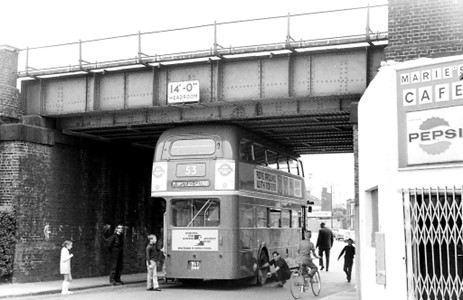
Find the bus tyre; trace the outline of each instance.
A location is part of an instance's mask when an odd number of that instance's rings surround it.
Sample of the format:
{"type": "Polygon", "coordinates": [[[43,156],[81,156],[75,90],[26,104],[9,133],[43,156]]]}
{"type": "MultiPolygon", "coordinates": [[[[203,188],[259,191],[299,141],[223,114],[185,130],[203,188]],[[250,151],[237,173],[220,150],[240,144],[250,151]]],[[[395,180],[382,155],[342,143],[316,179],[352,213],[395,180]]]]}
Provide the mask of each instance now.
{"type": "Polygon", "coordinates": [[[262,268],[263,265],[269,262],[267,254],[263,251],[260,253],[259,260],[259,267],[257,271],[257,285],[261,286],[265,284],[267,279],[267,275],[269,271],[269,267],[266,267],[262,268]]]}

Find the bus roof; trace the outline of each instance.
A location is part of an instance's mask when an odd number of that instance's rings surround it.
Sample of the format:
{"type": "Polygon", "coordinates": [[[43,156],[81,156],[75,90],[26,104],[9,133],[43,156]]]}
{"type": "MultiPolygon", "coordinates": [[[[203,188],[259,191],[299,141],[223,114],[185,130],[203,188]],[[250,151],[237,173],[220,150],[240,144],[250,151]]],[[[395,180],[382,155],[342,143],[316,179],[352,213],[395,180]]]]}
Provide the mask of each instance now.
{"type": "Polygon", "coordinates": [[[190,135],[194,134],[201,135],[217,135],[223,137],[227,137],[230,139],[244,137],[250,140],[267,147],[270,149],[278,150],[285,153],[290,157],[298,159],[300,156],[289,149],[274,142],[268,139],[265,139],[249,131],[234,125],[210,123],[212,124],[184,125],[175,127],[167,130],[162,133],[157,142],[156,151],[158,151],[158,148],[164,141],[173,136],[182,135],[190,135]]]}

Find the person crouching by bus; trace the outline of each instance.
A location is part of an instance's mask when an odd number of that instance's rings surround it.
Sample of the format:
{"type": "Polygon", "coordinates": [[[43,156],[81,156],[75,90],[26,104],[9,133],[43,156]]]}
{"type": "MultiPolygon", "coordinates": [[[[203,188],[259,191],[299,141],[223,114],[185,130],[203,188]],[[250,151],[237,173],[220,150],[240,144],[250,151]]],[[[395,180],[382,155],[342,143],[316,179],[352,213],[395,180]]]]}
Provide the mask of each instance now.
{"type": "Polygon", "coordinates": [[[149,243],[146,248],[146,256],[147,278],[147,291],[162,291],[159,287],[157,275],[157,264],[161,257],[162,253],[157,247],[157,237],[153,234],[148,235],[149,243]]]}
{"type": "Polygon", "coordinates": [[[305,239],[300,241],[298,252],[301,258],[301,262],[303,266],[302,271],[302,275],[305,277],[312,277],[318,269],[316,265],[312,262],[311,253],[312,253],[314,257],[319,259],[319,257],[316,253],[314,244],[310,241],[312,234],[313,233],[309,230],[308,230],[304,232],[305,239]],[[307,268],[311,269],[309,270],[311,271],[307,271],[307,268]]]}
{"type": "Polygon", "coordinates": [[[274,275],[277,277],[278,281],[277,285],[274,287],[283,287],[286,281],[290,278],[291,274],[289,267],[286,262],[285,259],[280,256],[279,252],[275,251],[272,254],[273,259],[261,266],[261,269],[270,266],[270,265],[274,267],[268,274],[268,277],[272,277],[274,275]]]}

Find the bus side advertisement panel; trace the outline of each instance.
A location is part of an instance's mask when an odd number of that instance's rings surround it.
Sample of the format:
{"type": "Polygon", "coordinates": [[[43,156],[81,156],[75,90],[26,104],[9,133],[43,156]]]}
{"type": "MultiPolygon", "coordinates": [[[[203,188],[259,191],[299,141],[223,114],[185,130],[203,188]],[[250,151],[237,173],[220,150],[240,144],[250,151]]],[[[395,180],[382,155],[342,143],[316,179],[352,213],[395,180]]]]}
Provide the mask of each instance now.
{"type": "Polygon", "coordinates": [[[218,230],[206,230],[188,229],[183,230],[172,230],[172,251],[195,251],[199,250],[204,251],[218,251],[218,230]]]}
{"type": "Polygon", "coordinates": [[[280,174],[276,174],[260,169],[254,169],[254,189],[265,192],[287,196],[302,197],[302,180],[280,174]]]}

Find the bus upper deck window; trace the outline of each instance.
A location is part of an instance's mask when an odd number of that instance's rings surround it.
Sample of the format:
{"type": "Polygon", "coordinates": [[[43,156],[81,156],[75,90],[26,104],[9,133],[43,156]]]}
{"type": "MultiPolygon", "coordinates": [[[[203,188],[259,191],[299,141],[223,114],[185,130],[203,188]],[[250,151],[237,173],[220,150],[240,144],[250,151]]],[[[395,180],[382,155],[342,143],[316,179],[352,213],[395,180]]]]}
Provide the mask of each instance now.
{"type": "Polygon", "coordinates": [[[299,168],[299,166],[298,161],[290,158],[289,161],[289,163],[290,173],[300,175],[299,168]]]}
{"type": "Polygon", "coordinates": [[[286,156],[279,156],[278,159],[278,166],[280,170],[287,172],[289,172],[288,164],[288,160],[286,156]]]}
{"type": "Polygon", "coordinates": [[[253,147],[254,159],[254,163],[258,165],[267,165],[266,161],[266,157],[265,148],[260,145],[256,144],[254,144],[253,147]]]}
{"type": "Polygon", "coordinates": [[[216,147],[216,143],[214,139],[179,139],[172,142],[170,149],[170,155],[175,156],[182,156],[203,155],[211,155],[215,153],[216,147]]]}
{"type": "Polygon", "coordinates": [[[240,157],[242,161],[252,162],[253,160],[253,151],[252,142],[251,142],[247,140],[241,140],[240,145],[240,157]]]}
{"type": "Polygon", "coordinates": [[[279,154],[271,150],[267,150],[266,153],[267,162],[268,166],[274,169],[279,169],[278,155],[279,154]]]}

